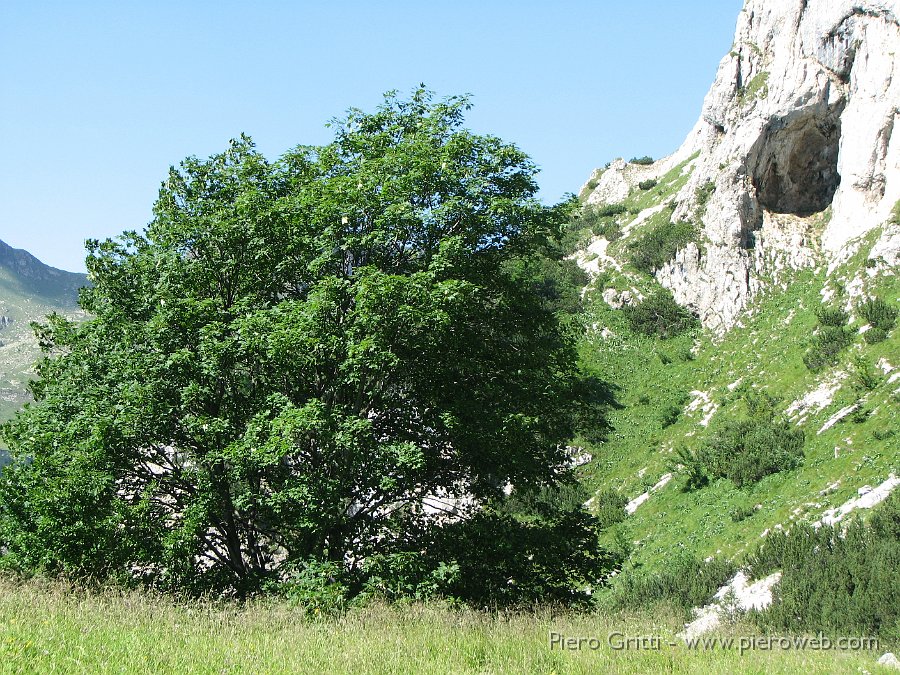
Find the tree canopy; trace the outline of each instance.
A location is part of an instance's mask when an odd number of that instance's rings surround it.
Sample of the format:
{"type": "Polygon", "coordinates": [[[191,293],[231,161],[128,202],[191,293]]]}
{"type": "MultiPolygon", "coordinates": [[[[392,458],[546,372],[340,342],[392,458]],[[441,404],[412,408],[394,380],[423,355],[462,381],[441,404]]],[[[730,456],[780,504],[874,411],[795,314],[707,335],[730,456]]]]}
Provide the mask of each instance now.
{"type": "MultiPolygon", "coordinates": [[[[477,567],[454,542],[471,542],[475,531],[491,532],[485,555],[509,556],[538,589],[568,598],[600,577],[610,561],[598,552],[591,518],[578,505],[524,520],[502,511],[505,491],[552,490],[568,480],[566,444],[581,422],[595,428],[602,423],[576,362],[573,327],[560,319],[560,307],[573,301],[554,243],[568,218],[570,205],[544,206],[536,198],[535,164],[516,146],[464,130],[465,97],[435,100],[423,89],[405,100],[391,93],[373,114],[355,110],[333,123],[334,141],[322,147],[297,147],[271,163],[243,136],[209,159],[187,158],[162,184],[149,227],[113,240],[88,242],[91,285],[80,297],[90,319],[77,324],[55,316],[37,330],[46,354],[32,388],[35,401],[2,430],[16,461],[0,478],[0,532],[6,565],[25,570],[119,578],[174,589],[250,593],[323,569],[357,591],[377,579],[383,588],[420,588],[424,578],[459,584],[460,572],[477,567]],[[530,568],[524,561],[536,549],[542,554],[530,568]],[[502,546],[502,531],[517,535],[502,546]]],[[[502,601],[516,584],[497,559],[482,596],[502,601]]]]}

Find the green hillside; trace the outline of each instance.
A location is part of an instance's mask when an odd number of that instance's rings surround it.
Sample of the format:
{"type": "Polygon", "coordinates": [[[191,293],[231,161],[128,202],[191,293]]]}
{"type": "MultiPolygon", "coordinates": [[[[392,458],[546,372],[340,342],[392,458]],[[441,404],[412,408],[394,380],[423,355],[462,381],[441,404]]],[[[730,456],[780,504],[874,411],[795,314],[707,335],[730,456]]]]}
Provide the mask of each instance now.
{"type": "Polygon", "coordinates": [[[88,283],[85,275],[62,271],[45,265],[25,251],[14,249],[0,240],[0,421],[8,419],[27,399],[26,387],[32,372],[32,366],[40,355],[29,323],[41,320],[53,311],[70,315],[78,313],[77,299],[78,289],[88,283]]]}
{"type": "MultiPolygon", "coordinates": [[[[665,254],[665,238],[679,228],[670,224],[667,209],[632,229],[628,227],[643,209],[667,202],[684,181],[680,166],[651,191],[635,190],[623,205],[608,205],[589,210],[583,224],[602,234],[614,233],[606,252],[616,264],[604,263],[586,295],[589,325],[594,327],[580,349],[584,365],[612,383],[620,406],[611,416],[613,430],[608,440],[600,445],[581,443],[594,457],[580,472],[595,496],[590,505],[597,513],[648,494],[628,516],[607,531],[607,543],[629,555],[626,569],[663,570],[674,553],[682,551],[701,560],[713,557],[742,565],[769,532],[789,527],[796,522],[810,522],[900,472],[900,323],[876,338],[863,305],[900,308],[900,280],[893,269],[869,255],[880,229],[851,244],[852,256],[829,274],[823,259],[815,268],[780,272],[778,279],[770,279],[736,327],[720,337],[698,327],[665,339],[635,331],[627,309],[613,309],[603,298],[604,291],[636,291],[648,297],[662,289],[640,266],[648,256],[665,254]],[[784,466],[755,481],[702,477],[701,486],[691,485],[691,464],[715,447],[743,420],[750,429],[765,408],[763,426],[802,438],[802,455],[797,466],[784,466]],[[838,343],[828,343],[828,335],[837,335],[838,343]],[[654,230],[666,233],[655,240],[654,230]]],[[[827,212],[805,219],[810,232],[821,231],[829,216],[827,212]]],[[[594,262],[596,255],[581,252],[582,264],[594,262]]]]}

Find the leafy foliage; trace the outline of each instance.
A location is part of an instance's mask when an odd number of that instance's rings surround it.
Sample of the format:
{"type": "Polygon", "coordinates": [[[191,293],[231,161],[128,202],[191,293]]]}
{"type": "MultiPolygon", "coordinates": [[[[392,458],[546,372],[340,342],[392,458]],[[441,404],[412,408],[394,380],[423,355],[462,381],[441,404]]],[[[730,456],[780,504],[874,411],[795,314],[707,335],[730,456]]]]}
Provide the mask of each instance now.
{"type": "Polygon", "coordinates": [[[598,492],[593,499],[593,511],[596,516],[601,530],[605,530],[626,519],[625,507],[628,500],[624,495],[618,492],[609,489],[598,492]]]}
{"type": "Polygon", "coordinates": [[[684,221],[674,223],[665,223],[655,227],[645,234],[639,239],[629,244],[630,261],[638,270],[651,275],[674,258],[677,252],[691,242],[696,241],[697,235],[695,226],[691,223],[684,221]]]}
{"type": "MultiPolygon", "coordinates": [[[[37,332],[48,357],[39,364],[33,404],[2,430],[16,461],[0,479],[0,542],[7,552],[2,563],[19,570],[126,580],[186,591],[249,594],[283,583],[295,596],[331,594],[329,576],[355,594],[375,572],[363,562],[381,559],[394,571],[410,552],[428,547],[456,558],[459,545],[487,547],[481,567],[459,560],[466,597],[513,601],[503,568],[514,568],[528,598],[544,591],[572,600],[573,561],[597,556],[592,519],[582,510],[526,523],[461,508],[456,525],[422,506],[427,495],[439,494],[452,502],[488,504],[500,497],[502,485],[554,486],[566,477],[564,444],[591,415],[582,395],[594,386],[576,370],[577,321],[560,324],[560,314],[577,310],[564,288],[573,281],[571,267],[554,267],[571,204],[548,208],[536,201],[535,165],[515,146],[463,130],[465,97],[436,102],[421,89],[405,101],[391,93],[374,114],[354,110],[333,123],[335,139],[324,147],[299,147],[272,164],[244,136],[207,160],[188,158],[164,182],[147,230],[89,245],[88,267],[95,285],[81,296],[90,320],[78,325],[56,316],[37,332]],[[533,553],[540,563],[506,558],[533,553]]],[[[429,559],[429,573],[453,577],[449,558],[429,559]]]]}
{"type": "Polygon", "coordinates": [[[769,629],[798,631],[821,630],[848,635],[877,635],[894,640],[900,639],[900,493],[895,493],[875,510],[868,525],[858,521],[845,528],[839,525],[817,528],[804,524],[795,525],[789,532],[771,532],[750,562],[750,570],[756,578],[777,570],[783,571],[782,579],[775,589],[773,605],[755,616],[760,625],[769,629]]]}
{"type": "Polygon", "coordinates": [[[614,603],[621,608],[651,607],[662,604],[668,604],[686,613],[693,608],[706,604],[716,592],[735,572],[735,566],[728,561],[719,559],[703,562],[684,552],[674,552],[667,560],[664,569],[657,572],[644,572],[640,570],[632,570],[620,576],[613,588],[614,603]]]}
{"type": "Polygon", "coordinates": [[[849,317],[844,310],[834,307],[822,306],[817,308],[815,313],[818,321],[821,326],[834,327],[842,327],[846,325],[849,317]]]}
{"type": "Polygon", "coordinates": [[[668,290],[662,288],[635,305],[624,308],[631,329],[638,333],[657,337],[661,339],[667,339],[686,332],[698,326],[698,320],[687,310],[679,305],[668,290]]]}
{"type": "Polygon", "coordinates": [[[603,236],[613,242],[621,236],[621,226],[616,218],[626,209],[621,205],[606,206],[586,205],[573,218],[572,230],[576,232],[587,230],[594,236],[603,236]]]}
{"type": "Polygon", "coordinates": [[[715,183],[710,179],[697,188],[695,195],[698,209],[702,212],[706,207],[712,195],[716,189],[715,183]]]}
{"type": "Polygon", "coordinates": [[[757,482],[768,475],[795,468],[803,461],[804,434],[786,421],[776,419],[775,412],[778,400],[763,392],[754,392],[744,398],[747,415],[744,419],[724,421],[696,452],[683,447],[677,450],[673,465],[682,467],[687,478],[685,489],[691,490],[703,487],[712,480],[726,478],[741,487],[757,482]]]}
{"type": "Polygon", "coordinates": [[[627,163],[647,166],[653,164],[655,160],[650,156],[644,156],[640,157],[635,157],[631,159],[627,163]]]}
{"type": "Polygon", "coordinates": [[[654,179],[648,179],[638,183],[638,188],[643,191],[650,190],[654,188],[658,185],[658,180],[654,179]]]}
{"type": "Polygon", "coordinates": [[[843,310],[836,308],[820,307],[816,312],[819,326],[811,341],[809,350],[804,355],[803,360],[808,369],[813,372],[817,372],[837,363],[838,356],[853,340],[852,334],[846,326],[848,316],[843,310]]]}
{"type": "Polygon", "coordinates": [[[890,331],[894,328],[898,315],[898,309],[890,305],[879,297],[874,297],[860,304],[858,311],[865,321],[870,325],[870,329],[863,335],[867,343],[872,344],[884,341],[890,331]]]}
{"type": "Polygon", "coordinates": [[[726,423],[698,450],[697,459],[710,479],[727,478],[740,487],[757,482],[768,475],[795,468],[803,461],[804,432],[794,428],[787,422],[770,422],[751,419],[726,423]]]}

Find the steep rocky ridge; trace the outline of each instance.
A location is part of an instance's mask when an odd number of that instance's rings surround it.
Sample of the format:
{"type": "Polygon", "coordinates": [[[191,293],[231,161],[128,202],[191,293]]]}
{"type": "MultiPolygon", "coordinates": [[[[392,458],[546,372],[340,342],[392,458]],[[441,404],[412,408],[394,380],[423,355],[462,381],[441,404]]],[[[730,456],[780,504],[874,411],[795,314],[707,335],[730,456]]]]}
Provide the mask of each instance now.
{"type": "Polygon", "coordinates": [[[628,560],[620,577],[666,569],[675,553],[742,566],[770,534],[803,523],[822,526],[840,515],[866,520],[873,505],[900,486],[900,318],[875,340],[867,303],[900,310],[900,137],[893,132],[900,115],[899,0],[848,2],[841,0],[747,0],[738,21],[734,47],[722,61],[698,122],[678,151],[652,164],[616,160],[594,173],[579,193],[584,208],[574,222],[577,263],[594,278],[584,293],[589,329],[580,353],[585,367],[608,380],[620,406],[610,413],[611,433],[603,443],[579,442],[594,459],[578,470],[593,495],[587,505],[600,515],[621,502],[628,506],[604,534],[606,545],[621,550],[628,560]],[[770,408],[769,422],[802,435],[802,458],[754,482],[741,484],[722,476],[691,483],[692,457],[721,444],[721,431],[752,418],[751,406],[762,401],[770,408]],[[626,308],[660,296],[660,284],[699,316],[705,327],[665,338],[636,329],[626,308]],[[833,331],[843,340],[827,363],[810,366],[828,331],[820,317],[830,312],[839,317],[833,331]]]}
{"type": "MultiPolygon", "coordinates": [[[[747,0],[739,18],[733,48],[720,64],[716,79],[704,102],[700,119],[677,153],[648,167],[618,161],[593,176],[581,193],[589,205],[623,202],[642,180],[658,179],[689,159],[690,179],[670,198],[672,223],[688,219],[700,224],[701,240],[685,247],[655,275],[679,302],[696,310],[705,325],[721,332],[734,325],[753,297],[785,267],[796,269],[834,263],[853,254],[860,236],[885,224],[900,196],[900,134],[894,134],[900,114],[900,0],[747,0]],[[702,205],[698,196],[705,193],[709,200],[702,205]]],[[[887,223],[873,248],[886,267],[896,266],[900,255],[900,230],[887,223]]]]}

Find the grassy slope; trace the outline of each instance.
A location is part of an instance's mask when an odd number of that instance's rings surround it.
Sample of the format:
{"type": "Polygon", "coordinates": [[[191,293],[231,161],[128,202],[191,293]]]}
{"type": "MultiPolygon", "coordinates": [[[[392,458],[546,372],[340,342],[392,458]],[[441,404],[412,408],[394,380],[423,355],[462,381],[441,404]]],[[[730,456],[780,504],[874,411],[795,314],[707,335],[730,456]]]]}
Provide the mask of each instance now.
{"type": "MultiPolygon", "coordinates": [[[[889,272],[872,279],[865,272],[865,261],[874,238],[871,234],[862,244],[859,252],[828,282],[823,269],[798,272],[782,280],[787,288],[776,287],[759,297],[740,325],[716,343],[710,335],[684,336],[665,342],[631,334],[620,311],[611,310],[595,292],[588,295],[591,324],[609,327],[615,335],[604,337],[595,330],[582,348],[582,361],[616,386],[622,408],[613,414],[614,433],[608,442],[592,449],[595,460],[583,469],[585,482],[594,489],[613,488],[630,499],[643,493],[671,469],[671,452],[679,446],[696,447],[721,420],[741,414],[741,395],[750,388],[762,390],[780,399],[781,410],[839,372],[852,373],[851,356],[861,353],[872,365],[884,358],[895,367],[900,366],[900,329],[895,329],[885,343],[867,346],[860,335],[842,355],[839,367],[817,375],[808,371],[801,360],[816,323],[814,312],[821,303],[821,291],[827,282],[833,290],[838,279],[845,287],[856,275],[864,276],[866,293],[876,294],[895,305],[900,297],[900,280],[889,272]],[[700,424],[704,411],[683,414],[675,424],[664,429],[664,421],[671,408],[682,409],[697,397],[691,391],[703,391],[718,408],[708,429],[700,424]]],[[[880,484],[891,472],[900,473],[900,403],[898,384],[888,385],[886,376],[872,393],[857,390],[850,375],[827,407],[810,415],[801,426],[806,434],[806,460],[799,469],[768,477],[756,485],[739,490],[726,480],[698,491],[683,493],[679,477],[657,492],[609,536],[611,540],[636,542],[631,563],[653,567],[662,565],[671,551],[685,548],[702,557],[719,554],[734,557],[755,546],[764,531],[799,518],[815,519],[827,508],[840,505],[856,494],[859,486],[880,484]],[[816,433],[835,412],[863,397],[870,416],[862,421],[845,420],[822,434],[816,433]],[[736,507],[757,508],[752,515],[736,523],[728,514],[736,507]],[[832,493],[819,494],[838,480],[841,484],[832,493]],[[892,438],[883,435],[888,430],[897,430],[892,438]]],[[[623,272],[606,273],[601,284],[606,287],[648,289],[654,283],[625,266],[623,272]]],[[[673,194],[664,180],[654,201],[662,203],[673,194]]],[[[645,194],[634,194],[644,207],[654,205],[645,194]]]]}
{"type": "MultiPolygon", "coordinates": [[[[184,606],[142,594],[105,593],[90,595],[72,592],[68,587],[0,580],[0,672],[193,673],[607,673],[675,672],[694,673],[792,673],[883,672],[875,663],[880,652],[750,651],[741,656],[736,649],[690,650],[682,645],[640,650],[614,651],[607,646],[595,651],[550,651],[548,641],[549,630],[576,637],[597,637],[605,641],[612,631],[631,636],[659,636],[668,644],[681,624],[667,617],[605,617],[544,613],[499,616],[434,607],[372,607],[354,610],[341,617],[305,620],[299,611],[274,603],[247,606],[199,604],[184,606]]],[[[734,636],[738,626],[720,634],[734,636]]]]}
{"type": "MultiPolygon", "coordinates": [[[[85,276],[61,271],[46,267],[24,252],[12,251],[0,241],[0,315],[12,319],[12,323],[0,329],[0,422],[8,420],[28,399],[26,387],[33,373],[33,364],[40,355],[29,324],[34,321],[42,321],[49,313],[56,312],[77,316],[76,289],[87,281],[85,276]],[[22,274],[23,269],[28,272],[28,277],[22,274]]],[[[3,446],[0,441],[0,453],[3,446]]]]}

